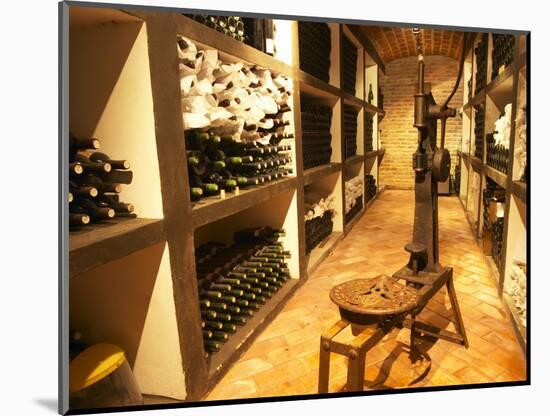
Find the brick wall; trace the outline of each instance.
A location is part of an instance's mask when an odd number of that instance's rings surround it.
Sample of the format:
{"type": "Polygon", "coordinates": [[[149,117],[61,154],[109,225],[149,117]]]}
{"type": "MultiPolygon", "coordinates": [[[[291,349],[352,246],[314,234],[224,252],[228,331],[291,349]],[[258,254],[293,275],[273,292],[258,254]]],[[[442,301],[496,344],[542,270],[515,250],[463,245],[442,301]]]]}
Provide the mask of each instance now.
{"type": "MultiPolygon", "coordinates": [[[[415,150],[417,145],[417,130],[413,127],[414,107],[413,97],[416,85],[417,61],[416,57],[409,57],[392,61],[385,65],[386,73],[380,80],[382,92],[384,96],[384,108],[386,115],[380,124],[382,145],[387,150],[380,168],[380,182],[390,189],[412,189],[414,184],[414,176],[412,168],[412,154],[415,150]]],[[[440,56],[426,56],[425,61],[425,82],[430,83],[436,103],[442,104],[453,88],[458,68],[458,62],[451,58],[440,56]]],[[[445,147],[449,149],[452,161],[451,172],[454,172],[454,167],[456,160],[456,151],[461,140],[462,130],[462,120],[458,114],[454,119],[447,119],[445,147]]],[[[458,109],[462,102],[462,82],[448,106],[458,109]]]]}

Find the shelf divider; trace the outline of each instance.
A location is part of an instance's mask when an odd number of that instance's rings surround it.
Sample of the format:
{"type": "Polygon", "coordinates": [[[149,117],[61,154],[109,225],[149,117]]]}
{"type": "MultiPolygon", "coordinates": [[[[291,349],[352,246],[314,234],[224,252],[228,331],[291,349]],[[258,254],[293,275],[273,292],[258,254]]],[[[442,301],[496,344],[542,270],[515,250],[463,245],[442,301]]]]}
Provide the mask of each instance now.
{"type": "Polygon", "coordinates": [[[240,194],[228,193],[224,200],[218,197],[204,198],[199,201],[193,206],[192,213],[192,223],[195,228],[218,220],[231,215],[260,203],[266,201],[283,192],[296,189],[297,180],[295,176],[271,182],[248,189],[240,190],[240,194]]]}
{"type": "Polygon", "coordinates": [[[71,231],[69,238],[69,248],[70,256],[69,263],[70,277],[80,274],[101,265],[157,243],[165,239],[162,219],[122,218],[86,226],[83,230],[71,231]]]}
{"type": "Polygon", "coordinates": [[[340,171],[342,167],[341,163],[332,162],[326,165],[319,166],[315,167],[305,170],[303,175],[304,179],[304,185],[308,185],[317,181],[336,172],[340,171]]]}
{"type": "Polygon", "coordinates": [[[490,166],[484,164],[483,169],[483,173],[494,181],[500,186],[505,189],[507,188],[507,175],[497,170],[490,166]]]}

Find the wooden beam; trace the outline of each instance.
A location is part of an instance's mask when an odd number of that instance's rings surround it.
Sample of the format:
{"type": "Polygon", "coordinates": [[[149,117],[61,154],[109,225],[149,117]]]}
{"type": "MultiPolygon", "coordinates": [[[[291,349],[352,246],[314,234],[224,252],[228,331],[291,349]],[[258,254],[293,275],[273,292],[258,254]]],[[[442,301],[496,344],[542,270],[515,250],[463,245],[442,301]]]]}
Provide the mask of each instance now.
{"type": "Polygon", "coordinates": [[[206,392],[207,380],[207,373],[201,325],[198,290],[195,267],[193,231],[190,223],[191,210],[189,184],[186,176],[187,164],[185,146],[183,122],[181,111],[177,50],[175,43],[177,32],[173,16],[162,13],[153,12],[142,14],[147,26],[149,57],[157,149],[162,193],[165,229],[169,248],[175,306],[187,395],[186,400],[191,401],[200,400],[206,392]]]}
{"type": "Polygon", "coordinates": [[[385,74],[385,66],[384,62],[380,56],[374,45],[368,37],[364,32],[361,25],[347,25],[348,28],[356,38],[360,41],[363,46],[365,50],[372,58],[377,64],[383,73],[385,74]]]}

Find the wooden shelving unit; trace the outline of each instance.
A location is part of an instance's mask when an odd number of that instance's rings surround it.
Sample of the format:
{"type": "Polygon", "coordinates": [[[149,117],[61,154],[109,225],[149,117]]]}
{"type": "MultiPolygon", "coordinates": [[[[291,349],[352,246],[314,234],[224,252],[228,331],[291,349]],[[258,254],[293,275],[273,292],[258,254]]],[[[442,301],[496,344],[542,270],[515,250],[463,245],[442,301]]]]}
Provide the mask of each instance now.
{"type": "Polygon", "coordinates": [[[297,21],[287,24],[289,45],[277,45],[278,50],[286,49],[287,61],[279,60],[174,12],[150,12],[61,4],[62,15],[70,33],[70,65],[64,69],[70,73],[70,101],[63,104],[72,117],[62,122],[62,141],[67,144],[69,130],[78,135],[99,137],[107,153],[126,158],[132,162],[134,181],[122,198],[137,205],[138,218],[106,223],[69,234],[70,294],[70,326],[82,329],[92,341],[111,340],[127,352],[142,391],[149,394],[193,401],[200,400],[215,384],[282,307],[292,294],[345,236],[367,209],[366,204],[349,224],[344,224],[344,177],[348,168],[358,175],[373,174],[378,182],[378,167],[384,155],[378,144],[378,123],[386,112],[365,100],[370,85],[377,91],[379,70],[384,68],[368,40],[351,27],[330,22],[332,41],[330,82],[326,83],[299,69],[297,21]],[[192,203],[189,196],[176,43],[176,35],[183,35],[203,47],[217,49],[222,57],[259,65],[293,78],[294,173],[288,177],[220,198],[210,197],[192,203]],[[293,253],[289,266],[293,278],[207,362],[204,351],[193,248],[209,236],[213,239],[246,224],[284,226],[287,231],[285,246],[293,253]],[[302,158],[300,103],[301,95],[333,106],[331,163],[304,171],[302,158]],[[306,186],[320,187],[336,197],[334,232],[309,254],[305,254],[304,190],[306,186]],[[341,90],[341,44],[343,33],[352,39],[360,49],[355,96],[341,90]],[[347,160],[343,159],[342,107],[345,103],[358,108],[358,154],[347,160]],[[365,153],[364,117],[367,112],[374,116],[373,151],[365,153]],[[95,305],[85,298],[90,291],[99,299],[95,305]],[[162,351],[154,350],[158,339],[164,339],[162,351]],[[132,322],[122,322],[127,313],[134,317],[132,322]],[[139,317],[136,327],[129,325],[139,317]],[[117,317],[120,307],[126,312],[117,317]]]}
{"type": "MultiPolygon", "coordinates": [[[[487,85],[469,99],[467,88],[464,88],[463,125],[463,142],[458,154],[461,161],[461,186],[459,198],[462,204],[473,234],[482,246],[483,218],[482,190],[489,178],[505,189],[504,228],[503,245],[500,265],[496,264],[490,256],[486,257],[487,263],[499,289],[499,293],[514,325],[516,334],[521,347],[526,351],[526,329],[521,325],[514,305],[506,290],[510,277],[513,259],[527,262],[527,251],[526,232],[528,220],[529,183],[519,182],[519,165],[514,152],[518,131],[516,120],[520,106],[525,105],[528,92],[527,77],[527,35],[515,35],[515,57],[513,63],[500,72],[498,76],[491,80],[491,61],[492,35],[490,35],[488,56],[487,85]],[[482,105],[485,109],[485,117],[484,136],[493,130],[495,122],[507,103],[512,103],[510,149],[507,175],[487,165],[485,144],[482,160],[474,156],[474,106],[482,105]],[[479,181],[479,190],[474,186],[479,181]]],[[[467,85],[470,76],[475,75],[476,66],[474,50],[475,40],[467,55],[464,67],[463,84],[467,85]]],[[[472,93],[476,86],[472,85],[472,93]]]]}

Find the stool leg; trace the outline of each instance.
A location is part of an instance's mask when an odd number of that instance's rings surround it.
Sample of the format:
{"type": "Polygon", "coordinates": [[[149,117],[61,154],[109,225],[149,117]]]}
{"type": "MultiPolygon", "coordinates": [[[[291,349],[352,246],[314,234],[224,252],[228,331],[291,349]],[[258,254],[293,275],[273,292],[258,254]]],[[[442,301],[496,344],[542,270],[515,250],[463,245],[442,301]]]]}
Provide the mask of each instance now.
{"type": "Polygon", "coordinates": [[[463,343],[466,348],[470,347],[469,346],[465,328],[460,310],[458,301],[454,287],[452,274],[447,281],[446,285],[450,300],[451,304],[456,320],[458,328],[458,331],[463,338],[463,343]]]}
{"type": "Polygon", "coordinates": [[[360,350],[355,348],[350,350],[348,357],[347,387],[348,391],[363,391],[364,387],[364,373],[365,369],[366,353],[360,350]]]}
{"type": "Polygon", "coordinates": [[[320,365],[319,372],[318,389],[318,393],[328,393],[329,378],[330,368],[330,341],[321,336],[320,347],[320,365]]]}
{"type": "Polygon", "coordinates": [[[415,332],[416,318],[413,314],[411,317],[410,340],[410,346],[411,352],[412,352],[415,346],[415,332]]]}

